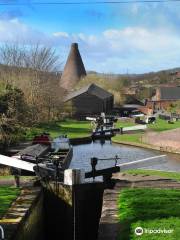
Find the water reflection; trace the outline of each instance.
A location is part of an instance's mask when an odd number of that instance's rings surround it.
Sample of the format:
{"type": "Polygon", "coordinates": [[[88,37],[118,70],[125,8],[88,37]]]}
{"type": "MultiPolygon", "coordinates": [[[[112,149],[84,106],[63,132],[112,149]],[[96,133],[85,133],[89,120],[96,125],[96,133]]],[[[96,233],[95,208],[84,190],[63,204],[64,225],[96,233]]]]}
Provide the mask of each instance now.
{"type": "MultiPolygon", "coordinates": [[[[121,158],[117,162],[120,163],[129,162],[159,155],[162,155],[162,153],[158,151],[149,150],[141,148],[133,147],[111,143],[111,141],[107,141],[107,140],[103,143],[99,141],[96,141],[89,144],[78,145],[73,147],[73,151],[74,153],[70,168],[82,168],[86,170],[86,171],[91,170],[90,160],[92,157],[103,158],[108,158],[115,157],[115,155],[119,155],[117,156],[121,158]]],[[[168,154],[166,155],[167,163],[164,163],[159,165],[149,166],[148,169],[153,169],[171,171],[175,171],[180,172],[180,155],[168,154]]],[[[100,169],[106,167],[110,167],[114,165],[114,161],[105,161],[98,163],[97,169],[100,169]]],[[[157,157],[157,161],[158,163],[158,159],[157,157]]]]}

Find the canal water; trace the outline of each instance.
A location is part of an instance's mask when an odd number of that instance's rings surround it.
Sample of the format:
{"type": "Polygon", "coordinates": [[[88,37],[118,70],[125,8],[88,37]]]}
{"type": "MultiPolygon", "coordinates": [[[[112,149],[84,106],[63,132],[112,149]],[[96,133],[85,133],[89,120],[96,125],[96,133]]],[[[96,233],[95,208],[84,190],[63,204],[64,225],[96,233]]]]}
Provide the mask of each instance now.
{"type": "MultiPolygon", "coordinates": [[[[90,159],[93,157],[102,158],[102,159],[115,157],[117,155],[120,159],[118,160],[118,164],[129,162],[146,158],[161,155],[167,155],[163,158],[168,162],[158,164],[161,158],[157,158],[157,164],[152,166],[146,167],[146,169],[152,169],[168,171],[173,171],[180,172],[180,155],[170,154],[163,153],[159,151],[149,150],[141,148],[111,143],[111,141],[105,141],[103,144],[99,141],[95,141],[95,142],[73,146],[73,158],[71,163],[70,168],[78,168],[85,169],[85,171],[90,171],[91,169],[90,159]]],[[[97,168],[98,169],[115,166],[115,161],[99,161],[97,168]]]]}

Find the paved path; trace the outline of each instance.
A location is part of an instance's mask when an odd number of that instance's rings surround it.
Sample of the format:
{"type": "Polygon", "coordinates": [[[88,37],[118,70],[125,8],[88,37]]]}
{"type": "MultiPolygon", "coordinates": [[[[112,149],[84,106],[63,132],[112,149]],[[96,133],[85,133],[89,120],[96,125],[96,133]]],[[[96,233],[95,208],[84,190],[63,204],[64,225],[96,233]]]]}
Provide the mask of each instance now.
{"type": "Polygon", "coordinates": [[[120,226],[118,218],[118,211],[117,200],[121,189],[128,187],[134,188],[138,187],[163,188],[171,188],[180,189],[180,182],[173,180],[161,177],[152,176],[144,175],[135,175],[137,174],[132,175],[123,173],[117,173],[119,174],[115,174],[113,178],[116,179],[116,184],[113,190],[105,190],[104,194],[103,205],[102,213],[100,223],[99,233],[99,237],[98,240],[117,240],[117,237],[119,232],[120,226]]]}

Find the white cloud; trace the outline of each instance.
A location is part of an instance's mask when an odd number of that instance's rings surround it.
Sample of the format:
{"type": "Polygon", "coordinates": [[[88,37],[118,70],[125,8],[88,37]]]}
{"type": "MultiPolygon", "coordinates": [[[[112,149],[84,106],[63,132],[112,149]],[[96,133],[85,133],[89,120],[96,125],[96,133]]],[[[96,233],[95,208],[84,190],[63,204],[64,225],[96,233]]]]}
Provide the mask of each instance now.
{"type": "Polygon", "coordinates": [[[90,34],[78,33],[70,34],[66,32],[58,31],[51,34],[46,34],[29,26],[18,19],[14,18],[9,20],[0,20],[0,42],[17,42],[29,44],[36,43],[38,42],[46,45],[50,45],[58,48],[61,56],[63,57],[63,61],[65,61],[69,51],[69,47],[72,42],[78,42],[87,69],[95,70],[105,72],[125,72],[127,68],[131,68],[131,72],[140,72],[157,70],[163,68],[175,67],[179,65],[180,47],[180,33],[170,28],[153,28],[155,29],[144,27],[129,27],[118,29],[108,29],[98,34],[90,34]]]}
{"type": "Polygon", "coordinates": [[[69,36],[69,34],[65,32],[56,32],[52,34],[54,35],[52,36],[57,37],[61,37],[68,38],[69,36]]]}
{"type": "Polygon", "coordinates": [[[32,28],[24,23],[20,21],[16,18],[8,20],[0,20],[0,41],[3,42],[13,42],[24,43],[39,42],[45,38],[46,38],[45,34],[39,31],[32,28]]]}
{"type": "Polygon", "coordinates": [[[152,52],[157,53],[165,51],[171,51],[175,49],[180,48],[180,36],[173,32],[162,29],[159,29],[149,30],[145,28],[135,27],[130,27],[122,30],[108,30],[103,33],[105,37],[109,42],[111,47],[121,51],[122,49],[122,43],[123,45],[123,49],[128,48],[125,50],[131,50],[142,51],[147,54],[152,52]]]}

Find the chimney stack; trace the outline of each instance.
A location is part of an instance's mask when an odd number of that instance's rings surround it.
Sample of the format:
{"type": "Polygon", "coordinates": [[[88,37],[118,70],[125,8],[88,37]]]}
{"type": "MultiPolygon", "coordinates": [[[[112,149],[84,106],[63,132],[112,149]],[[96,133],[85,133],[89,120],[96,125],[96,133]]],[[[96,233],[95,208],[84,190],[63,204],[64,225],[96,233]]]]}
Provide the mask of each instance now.
{"type": "Polygon", "coordinates": [[[62,75],[60,83],[61,87],[68,91],[71,91],[76,85],[80,80],[82,78],[86,76],[86,71],[80,54],[77,43],[72,43],[70,52],[66,63],[62,75]]]}

